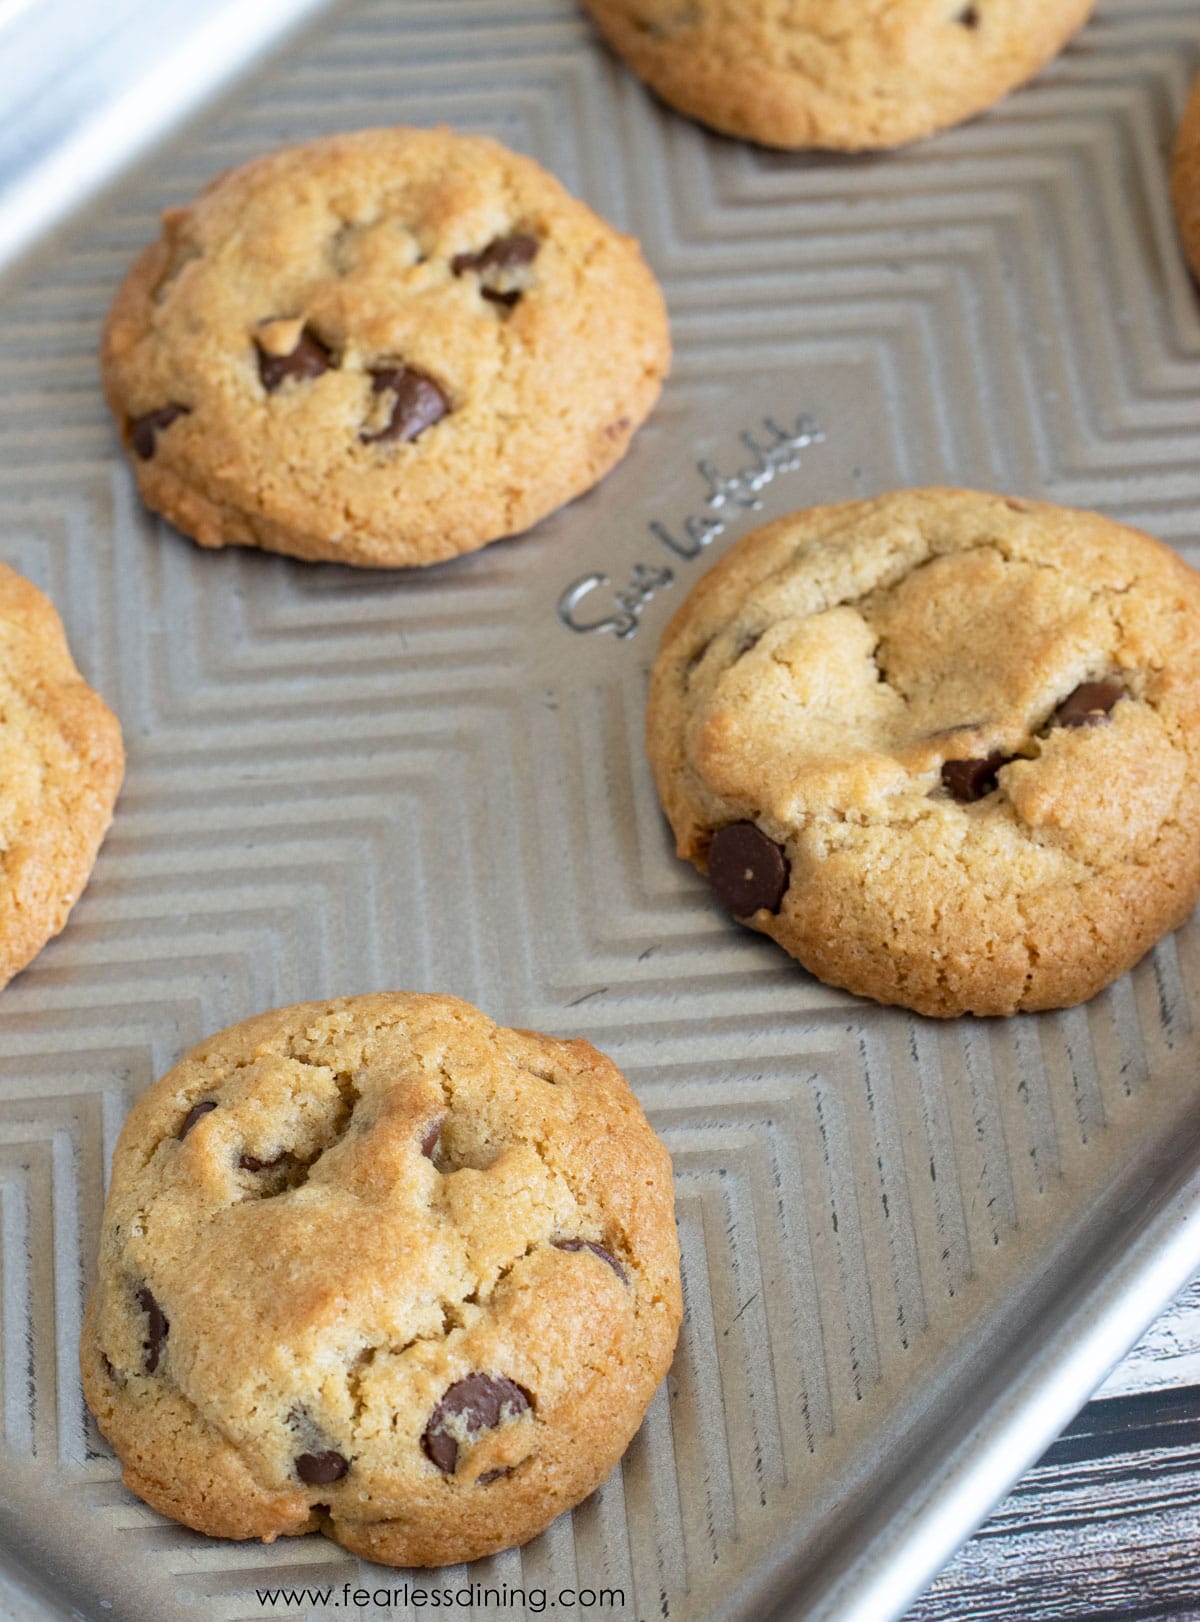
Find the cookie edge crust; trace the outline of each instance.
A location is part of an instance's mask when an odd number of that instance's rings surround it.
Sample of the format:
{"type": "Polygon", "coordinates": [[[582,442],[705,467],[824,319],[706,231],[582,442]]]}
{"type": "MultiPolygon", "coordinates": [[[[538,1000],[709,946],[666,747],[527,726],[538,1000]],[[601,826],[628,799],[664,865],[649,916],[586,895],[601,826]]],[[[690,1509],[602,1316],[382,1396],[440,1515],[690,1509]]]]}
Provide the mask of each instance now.
{"type": "Polygon", "coordinates": [[[736,98],[730,98],[730,64],[725,55],[656,45],[626,18],[618,0],[580,0],[601,34],[624,63],[667,105],[720,134],[783,150],[880,151],[914,142],[972,119],[1036,77],[1065,47],[1093,13],[1097,0],[1066,0],[1055,18],[1029,7],[1031,29],[1040,23],[1038,44],[1017,64],[1005,57],[985,76],[925,82],[919,95],[889,103],[884,117],[870,98],[847,100],[782,69],[758,66],[748,72],[736,98]]]}
{"type": "MultiPolygon", "coordinates": [[[[1200,894],[1200,788],[1193,791],[1190,815],[1171,820],[1174,836],[1159,842],[1170,847],[1150,867],[1131,868],[1120,883],[1096,881],[1096,905],[1081,909],[1063,925],[1051,901],[1046,907],[1046,921],[1068,931],[1066,949],[1042,955],[1015,996],[1010,979],[974,972],[928,990],[880,983],[895,981],[895,956],[878,947],[883,973],[856,961],[854,952],[842,953],[789,927],[791,909],[803,924],[805,909],[788,892],[778,915],[763,911],[736,921],[771,938],[821,982],[888,1006],[903,1007],[930,1017],[1001,1016],[1075,1006],[1086,1001],[1131,969],[1157,942],[1186,922],[1200,894]]],[[[1070,513],[1131,537],[1184,585],[1200,613],[1200,577],[1169,547],[1155,537],[1097,513],[1029,499],[949,487],[920,487],[889,492],[879,497],[805,508],[747,532],[714,562],[675,611],[663,634],[651,673],[646,714],[646,746],[659,799],[675,838],[676,854],[707,877],[706,821],[695,814],[695,797],[687,786],[696,776],[686,756],[677,646],[708,606],[744,572],[754,555],[768,553],[778,537],[802,530],[818,517],[823,527],[839,528],[856,513],[879,509],[895,499],[1018,502],[1023,513],[1070,513]]],[[[1194,764],[1200,754],[1200,726],[1190,752],[1194,764]]],[[[914,963],[929,955],[920,949],[908,955],[914,963]]],[[[796,853],[784,847],[794,865],[796,853]]],[[[1195,699],[1200,723],[1200,692],[1195,699]]]]}
{"type": "MultiPolygon", "coordinates": [[[[500,540],[521,535],[596,485],[620,462],[659,399],[672,362],[669,317],[662,289],[636,238],[618,230],[541,165],[487,138],[441,129],[435,131],[452,140],[485,145],[537,170],[571,205],[589,214],[626,251],[647,312],[647,329],[657,333],[653,368],[631,376],[619,426],[599,413],[590,434],[577,442],[575,457],[549,458],[539,478],[529,477],[518,494],[510,491],[506,522],[498,526],[478,488],[459,497],[455,507],[438,511],[422,528],[404,536],[388,521],[375,528],[358,523],[335,542],[319,530],[301,532],[229,494],[209,492],[202,481],[190,481],[156,455],[144,461],[132,453],[129,411],[123,400],[115,335],[124,328],[146,333],[154,306],[153,293],[169,259],[162,232],[137,255],[113,297],[102,328],[99,349],[102,388],[144,504],[205,549],[239,545],[309,561],[338,562],[357,567],[421,567],[453,559],[500,540]]],[[[228,183],[288,152],[350,140],[349,148],[393,131],[390,127],[344,132],[279,147],[217,174],[183,205],[164,211],[163,218],[184,214],[228,183]]]]}
{"type": "Polygon", "coordinates": [[[303,1492],[279,1493],[264,1489],[248,1471],[234,1447],[218,1434],[176,1388],[164,1389],[159,1401],[168,1411],[151,1427],[136,1410],[127,1424],[117,1414],[111,1383],[106,1375],[95,1329],[97,1298],[93,1288],[85,1310],[79,1352],[84,1399],[100,1431],[116,1452],[124,1485],[156,1511],[192,1529],[213,1536],[270,1543],[280,1536],[299,1536],[317,1530],[321,1519],[310,1507],[303,1492]],[[199,1476],[184,1463],[167,1480],[156,1468],[151,1449],[142,1450],[145,1441],[157,1442],[160,1426],[170,1438],[185,1432],[198,1441],[196,1462],[208,1466],[199,1476]]]}
{"type": "MultiPolygon", "coordinates": [[[[318,1531],[350,1551],[392,1565],[439,1566],[482,1557],[529,1540],[594,1491],[619,1463],[673,1359],[682,1312],[672,1160],[616,1063],[584,1039],[564,1040],[512,1027],[512,1034],[544,1044],[547,1054],[570,1054],[582,1074],[595,1069],[632,1120],[646,1166],[657,1167],[656,1185],[640,1191],[626,1213],[638,1222],[648,1283],[662,1286],[641,1317],[637,1356],[625,1365],[621,1412],[631,1423],[605,1409],[601,1450],[572,1455],[569,1435],[552,1438],[568,1451],[550,1450],[549,1482],[468,1518],[465,1529],[449,1514],[436,1527],[399,1518],[359,1521],[318,1514],[304,1489],[291,1493],[260,1486],[233,1445],[211,1427],[179,1390],[145,1376],[147,1383],[165,1394],[167,1414],[152,1427],[137,1408],[118,1413],[96,1335],[98,1286],[90,1292],[80,1343],[80,1362],[88,1405],[121,1462],[125,1484],[157,1510],[207,1535],[267,1540],[318,1531]],[[167,1480],[157,1462],[172,1455],[172,1435],[184,1424],[203,1439],[187,1469],[167,1480]],[[229,1498],[211,1487],[225,1483],[229,1498]]],[[[446,994],[394,992],[313,1001],[277,1008],[232,1025],[197,1044],[142,1094],[128,1114],[113,1154],[113,1182],[141,1163],[146,1132],[152,1130],[163,1099],[177,1094],[179,1072],[185,1065],[246,1044],[258,1046],[304,1023],[350,1008],[370,1013],[399,1007],[399,1024],[414,1003],[442,1017],[469,1020],[475,1030],[509,1032],[472,1005],[446,994]]],[[[101,1244],[110,1222],[106,1201],[101,1244]]]]}
{"type": "Polygon", "coordinates": [[[1176,136],[1170,172],[1170,188],[1179,235],[1193,276],[1200,280],[1200,73],[1192,84],[1176,136]]]}
{"type": "Polygon", "coordinates": [[[33,961],[42,948],[63,930],[92,873],[101,846],[110,827],[126,764],[120,722],[99,693],[86,682],[75,664],[60,615],[47,595],[18,572],[0,563],[0,618],[22,620],[44,666],[42,693],[45,712],[76,753],[80,766],[75,792],[65,795],[54,817],[39,824],[6,852],[2,870],[7,880],[7,903],[0,912],[0,990],[33,961]]]}

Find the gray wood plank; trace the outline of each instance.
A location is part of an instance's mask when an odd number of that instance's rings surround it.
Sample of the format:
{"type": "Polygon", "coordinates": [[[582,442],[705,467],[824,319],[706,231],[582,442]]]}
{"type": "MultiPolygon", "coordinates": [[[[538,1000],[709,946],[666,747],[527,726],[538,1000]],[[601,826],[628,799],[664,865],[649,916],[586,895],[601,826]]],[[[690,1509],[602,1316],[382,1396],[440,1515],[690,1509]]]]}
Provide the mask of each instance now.
{"type": "Polygon", "coordinates": [[[1200,1279],[1196,1279],[1159,1318],[1130,1354],[1114,1371],[1096,1397],[1106,1397],[1182,1385],[1200,1385],[1200,1279]]]}
{"type": "Polygon", "coordinates": [[[909,1612],[907,1622],[1118,1622],[1200,1622],[1200,1283],[1194,1283],[1158,1321],[1085,1409],[909,1612]]]}

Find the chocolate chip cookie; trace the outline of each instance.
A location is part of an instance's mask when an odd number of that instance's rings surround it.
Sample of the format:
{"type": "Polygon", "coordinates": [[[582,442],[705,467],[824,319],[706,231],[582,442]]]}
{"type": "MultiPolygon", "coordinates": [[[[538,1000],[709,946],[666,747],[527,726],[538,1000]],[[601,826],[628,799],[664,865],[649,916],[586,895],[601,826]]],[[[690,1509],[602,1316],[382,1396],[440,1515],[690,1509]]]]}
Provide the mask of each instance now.
{"type": "Polygon", "coordinates": [[[1171,191],[1180,234],[1193,273],[1200,279],[1200,76],[1193,84],[1176,139],[1171,176],[1171,191]]]}
{"type": "Polygon", "coordinates": [[[331,137],[274,153],[219,177],[188,206],[165,214],[162,237],[139,257],[115,299],[102,339],[105,390],[133,462],[144,501],[206,547],[240,543],[310,559],[390,566],[432,563],[524,530],[598,480],[618,461],[659,394],[670,358],[664,299],[632,239],[619,234],[533,162],[489,140],[439,130],[379,129],[331,137]]]}
{"type": "Polygon", "coordinates": [[[119,722],[98,694],[85,683],[73,662],[60,618],[49,600],[29,581],[0,563],[0,987],[9,982],[64,925],[91,872],[110,821],[125,768],[119,722]]]}
{"type": "Polygon", "coordinates": [[[987,108],[1038,72],[1062,47],[1093,10],[1095,0],[793,0],[786,7],[763,0],[582,0],[615,50],[669,104],[717,130],[774,147],[859,150],[892,147],[962,121],[987,108]]]}
{"type": "Polygon", "coordinates": [[[136,1103],[118,1142],[102,1233],[98,1281],[86,1315],[81,1352],[86,1398],[123,1464],[125,1484],[159,1510],[211,1535],[266,1539],[318,1530],[356,1553],[389,1564],[437,1565],[475,1558],[526,1540],[594,1489],[620,1459],[670,1361],[682,1312],[670,1161],[617,1068],[589,1044],[501,1028],[453,997],[395,993],[295,1006],[250,1019],[202,1043],[136,1103]]]}
{"type": "Polygon", "coordinates": [[[651,678],[647,745],[679,854],[707,873],[718,900],[739,920],[770,935],[825,982],[930,1015],[1003,1014],[1070,1005],[1092,996],[1189,915],[1200,890],[1200,577],[1157,540],[1093,514],[967,491],[927,489],[797,513],[744,536],[696,586],[668,626],[651,678]]]}

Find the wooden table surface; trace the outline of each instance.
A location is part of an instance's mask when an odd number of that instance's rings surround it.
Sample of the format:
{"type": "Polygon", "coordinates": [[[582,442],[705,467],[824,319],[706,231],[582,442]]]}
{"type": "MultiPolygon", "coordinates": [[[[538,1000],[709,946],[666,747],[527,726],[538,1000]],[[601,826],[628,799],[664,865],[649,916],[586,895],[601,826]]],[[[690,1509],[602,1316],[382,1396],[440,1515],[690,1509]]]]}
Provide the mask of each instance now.
{"type": "Polygon", "coordinates": [[[910,1611],[905,1622],[1145,1622],[1200,1622],[1200,1284],[1197,1280],[1157,1322],[1089,1404],[910,1611]]]}

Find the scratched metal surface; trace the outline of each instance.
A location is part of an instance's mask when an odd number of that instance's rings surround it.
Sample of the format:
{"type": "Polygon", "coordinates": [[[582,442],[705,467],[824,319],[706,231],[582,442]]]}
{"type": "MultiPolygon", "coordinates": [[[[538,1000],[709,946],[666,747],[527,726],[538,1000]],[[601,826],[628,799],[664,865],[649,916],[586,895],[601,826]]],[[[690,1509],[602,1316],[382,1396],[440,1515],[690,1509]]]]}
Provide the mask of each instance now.
{"type": "MultiPolygon", "coordinates": [[[[1194,1086],[1200,935],[1194,922],[1091,1005],[1058,1016],[936,1025],[826,990],[720,914],[695,875],[672,858],[641,750],[644,679],[662,623],[712,555],[751,525],[800,505],[911,483],[952,480],[1097,507],[1152,529],[1198,562],[1200,308],[1174,245],[1163,158],[1200,46],[1194,0],[1105,0],[1079,43],[1040,81],[973,125],[893,157],[842,160],[775,155],[717,139],[661,109],[596,43],[569,0],[350,0],[327,8],[246,80],[228,51],[229,95],[152,151],[100,205],[81,193],[73,220],[0,297],[0,556],[45,586],[61,609],[82,667],[122,715],[131,765],[116,824],[70,927],[0,1000],[0,1602],[57,1616],[239,1619],[267,1615],[256,1588],[380,1579],[317,1538],[262,1547],[207,1541],[168,1524],[127,1495],[81,1404],[73,1352],[113,1141],[130,1100],[200,1036],[274,1003],[394,985],[458,991],[504,1020],[592,1038],[623,1065],[674,1155],[688,1312],[676,1365],[617,1475],[542,1538],[450,1579],[526,1589],[620,1586],[629,1617],[695,1618],[764,1612],[876,1622],[901,1611],[1200,1263],[1200,1166],[1194,1086]],[[643,243],[671,304],[677,363],[660,409],[609,480],[527,537],[415,576],[372,575],[239,553],[204,555],[141,511],[100,400],[92,355],[99,319],[136,246],[213,171],[279,142],[370,122],[444,120],[527,150],[643,243]]],[[[151,75],[158,109],[172,88],[166,69],[151,75]]]]}

